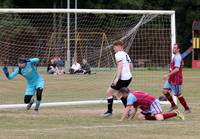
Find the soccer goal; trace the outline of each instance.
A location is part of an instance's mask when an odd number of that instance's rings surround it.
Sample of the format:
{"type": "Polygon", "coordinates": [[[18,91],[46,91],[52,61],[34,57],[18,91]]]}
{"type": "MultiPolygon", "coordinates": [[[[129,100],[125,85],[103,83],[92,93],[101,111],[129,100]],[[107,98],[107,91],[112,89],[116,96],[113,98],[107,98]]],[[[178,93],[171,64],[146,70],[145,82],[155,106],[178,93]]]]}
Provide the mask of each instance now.
{"type": "MultiPolygon", "coordinates": [[[[42,74],[46,80],[47,87],[43,102],[59,102],[75,100],[98,100],[104,96],[105,91],[115,72],[115,67],[114,52],[111,45],[114,40],[122,40],[125,44],[125,50],[130,56],[134,65],[133,80],[130,89],[139,90],[144,90],[152,93],[157,96],[161,96],[162,82],[163,75],[167,73],[168,67],[172,54],[171,47],[176,41],[175,18],[175,11],[130,10],[114,10],[92,9],[0,9],[0,60],[1,66],[9,66],[10,72],[16,66],[17,58],[21,55],[28,57],[38,57],[42,61],[37,65],[38,69],[42,74]],[[74,57],[81,64],[82,59],[86,59],[90,65],[92,69],[96,74],[89,76],[79,76],[63,75],[63,77],[49,77],[46,73],[46,67],[52,58],[59,56],[65,63],[64,69],[68,71],[74,57]],[[82,98],[78,95],[71,94],[71,92],[82,93],[82,98]],[[71,80],[67,85],[63,85],[65,80],[71,80]],[[54,90],[55,86],[60,88],[54,90]],[[81,92],[88,92],[92,94],[83,93],[81,92]],[[69,97],[71,95],[74,97],[69,97]]],[[[9,88],[3,90],[0,97],[0,103],[5,104],[22,103],[24,88],[19,86],[25,86],[19,77],[12,82],[2,79],[3,84],[1,88],[9,85],[15,88],[9,88]],[[16,88],[15,84],[20,84],[16,88]],[[17,92],[13,93],[13,89],[17,92]]]]}

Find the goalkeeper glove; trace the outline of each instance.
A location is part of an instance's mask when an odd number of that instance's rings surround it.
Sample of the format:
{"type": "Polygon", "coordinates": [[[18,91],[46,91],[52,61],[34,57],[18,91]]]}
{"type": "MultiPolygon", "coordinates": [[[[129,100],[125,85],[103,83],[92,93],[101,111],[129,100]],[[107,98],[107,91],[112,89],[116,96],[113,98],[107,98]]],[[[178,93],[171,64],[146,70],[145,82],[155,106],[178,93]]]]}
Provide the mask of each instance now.
{"type": "Polygon", "coordinates": [[[8,68],[4,66],[3,69],[3,71],[7,78],[8,78],[9,75],[8,68]]]}

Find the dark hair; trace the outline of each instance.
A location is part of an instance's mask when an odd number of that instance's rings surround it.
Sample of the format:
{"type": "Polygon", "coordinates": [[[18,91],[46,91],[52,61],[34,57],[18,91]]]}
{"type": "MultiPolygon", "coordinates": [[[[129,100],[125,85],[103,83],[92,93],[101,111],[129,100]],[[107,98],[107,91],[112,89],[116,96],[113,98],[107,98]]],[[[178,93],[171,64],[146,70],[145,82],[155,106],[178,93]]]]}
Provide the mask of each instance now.
{"type": "Polygon", "coordinates": [[[26,63],[26,59],[24,55],[23,55],[19,57],[18,58],[18,63],[22,63],[20,64],[26,63]]]}
{"type": "Polygon", "coordinates": [[[123,94],[128,93],[130,92],[129,88],[125,87],[123,87],[118,91],[123,94]]]}
{"type": "Polygon", "coordinates": [[[124,47],[124,43],[122,41],[118,40],[113,42],[113,46],[119,46],[117,45],[124,47]]]}
{"type": "Polygon", "coordinates": [[[178,43],[173,44],[176,45],[178,49],[182,49],[180,47],[180,44],[178,43]]]}

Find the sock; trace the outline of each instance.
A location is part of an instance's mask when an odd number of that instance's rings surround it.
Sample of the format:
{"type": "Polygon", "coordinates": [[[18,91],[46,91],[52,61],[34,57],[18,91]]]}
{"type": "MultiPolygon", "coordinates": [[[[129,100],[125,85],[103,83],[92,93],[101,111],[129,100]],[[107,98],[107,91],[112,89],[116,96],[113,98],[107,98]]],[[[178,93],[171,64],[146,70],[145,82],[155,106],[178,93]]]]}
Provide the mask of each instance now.
{"type": "Polygon", "coordinates": [[[127,99],[122,97],[121,100],[125,108],[127,105],[127,99]]]}
{"type": "Polygon", "coordinates": [[[108,108],[108,112],[112,113],[113,100],[113,96],[112,96],[108,98],[107,101],[108,105],[107,103],[108,108]]]}
{"type": "Polygon", "coordinates": [[[156,120],[155,116],[145,115],[145,119],[148,120],[156,120]]]}
{"type": "Polygon", "coordinates": [[[40,106],[41,101],[36,100],[35,109],[38,110],[40,106]]]}
{"type": "Polygon", "coordinates": [[[186,110],[190,109],[189,108],[185,99],[183,96],[182,96],[178,97],[178,98],[180,102],[183,106],[185,109],[186,110]]]}
{"type": "Polygon", "coordinates": [[[177,113],[173,112],[169,113],[165,113],[163,114],[163,118],[166,119],[177,116],[177,113]]]}
{"type": "Polygon", "coordinates": [[[173,107],[177,105],[175,104],[172,97],[169,92],[165,94],[164,94],[168,100],[171,104],[172,108],[173,107]]]}

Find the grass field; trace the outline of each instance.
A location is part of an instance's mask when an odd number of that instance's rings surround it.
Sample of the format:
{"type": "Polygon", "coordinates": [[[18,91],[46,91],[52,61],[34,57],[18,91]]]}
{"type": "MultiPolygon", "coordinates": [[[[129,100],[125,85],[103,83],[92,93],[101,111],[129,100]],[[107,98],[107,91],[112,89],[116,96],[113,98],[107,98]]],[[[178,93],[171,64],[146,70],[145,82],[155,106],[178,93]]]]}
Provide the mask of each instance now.
{"type": "MultiPolygon", "coordinates": [[[[27,111],[23,109],[12,109],[0,110],[0,139],[86,139],[121,139],[123,138],[128,139],[132,138],[139,139],[173,139],[171,138],[180,139],[200,139],[200,104],[199,100],[200,96],[199,89],[200,91],[200,70],[196,70],[184,69],[184,82],[183,93],[192,108],[192,113],[185,115],[186,120],[182,121],[176,118],[164,121],[140,121],[136,119],[130,121],[118,122],[122,113],[122,105],[118,104],[114,105],[114,117],[106,119],[100,116],[105,110],[105,104],[91,105],[54,107],[48,108],[42,107],[39,113],[35,113],[33,110],[27,111]]],[[[102,71],[92,75],[73,75],[53,76],[42,74],[46,81],[46,87],[43,98],[43,102],[65,101],[86,100],[102,99],[109,84],[114,75],[113,71],[108,72],[102,71]]],[[[15,79],[9,82],[0,72],[0,104],[19,103],[23,103],[23,99],[25,87],[25,81],[19,76],[15,79]]],[[[149,71],[133,71],[134,79],[130,87],[151,92],[156,96],[160,96],[161,93],[162,75],[167,72],[149,71]]],[[[169,106],[163,106],[163,110],[167,110],[169,106]]],[[[180,105],[180,111],[184,111],[180,105]]]]}

